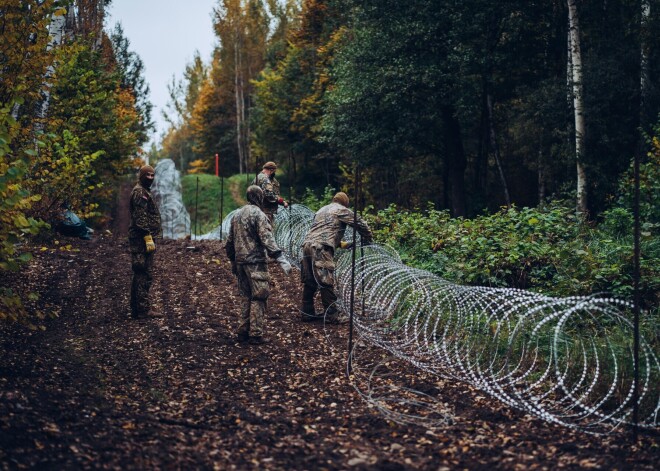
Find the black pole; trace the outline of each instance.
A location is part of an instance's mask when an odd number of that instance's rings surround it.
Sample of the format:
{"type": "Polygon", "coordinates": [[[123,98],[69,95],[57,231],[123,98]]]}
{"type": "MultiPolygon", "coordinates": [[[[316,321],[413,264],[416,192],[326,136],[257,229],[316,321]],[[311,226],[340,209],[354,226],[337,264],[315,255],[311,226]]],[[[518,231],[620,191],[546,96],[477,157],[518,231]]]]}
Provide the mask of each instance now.
{"type": "Polygon", "coordinates": [[[195,220],[194,224],[195,238],[197,235],[197,228],[198,208],[198,202],[199,182],[199,177],[197,177],[196,182],[196,188],[195,209],[195,220]]]}
{"type": "MultiPolygon", "coordinates": [[[[168,216],[168,213],[165,212],[165,210],[168,206],[167,205],[168,196],[166,195],[163,199],[163,208],[164,206],[163,214],[167,216],[168,216]]],[[[172,227],[171,226],[169,220],[167,223],[168,228],[172,227]]],[[[163,238],[165,238],[165,234],[163,234],[163,238]]],[[[166,228],[164,228],[164,231],[166,231],[166,228]]]]}
{"type": "Polygon", "coordinates": [[[640,292],[639,288],[640,276],[640,175],[640,152],[636,152],[634,159],[634,205],[633,209],[634,215],[634,265],[633,270],[634,304],[634,356],[633,360],[634,372],[633,401],[633,436],[635,441],[637,441],[638,433],[638,412],[639,407],[638,403],[639,389],[639,332],[640,310],[640,292]]]}
{"type": "Polygon", "coordinates": [[[358,212],[359,194],[360,167],[356,164],[356,170],[354,190],[355,199],[354,210],[353,236],[351,276],[351,285],[350,308],[348,356],[347,369],[347,378],[352,372],[352,361],[353,339],[354,312],[355,280],[356,250],[356,233],[358,212]]]}
{"type": "Polygon", "coordinates": [[[288,210],[289,218],[289,252],[292,258],[294,258],[293,250],[293,246],[292,223],[292,153],[290,149],[289,154],[289,167],[288,171],[289,189],[288,210]]]}
{"type": "Polygon", "coordinates": [[[222,240],[223,235],[222,234],[223,213],[224,205],[224,179],[220,173],[220,171],[219,170],[218,175],[220,179],[221,187],[221,191],[220,212],[220,222],[219,220],[220,228],[220,239],[222,240]]]}

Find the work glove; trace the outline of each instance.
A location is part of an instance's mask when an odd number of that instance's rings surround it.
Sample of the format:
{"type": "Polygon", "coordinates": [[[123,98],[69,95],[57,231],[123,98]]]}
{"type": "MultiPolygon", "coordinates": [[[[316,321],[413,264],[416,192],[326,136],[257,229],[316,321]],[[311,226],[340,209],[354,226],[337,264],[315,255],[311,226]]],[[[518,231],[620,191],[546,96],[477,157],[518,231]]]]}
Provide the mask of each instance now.
{"type": "Polygon", "coordinates": [[[278,204],[279,204],[283,205],[285,209],[288,208],[289,204],[282,198],[280,197],[278,200],[278,204]]]}
{"type": "Polygon", "coordinates": [[[341,241],[340,244],[340,248],[347,250],[353,247],[353,242],[343,241],[341,241]]]}
{"type": "Polygon", "coordinates": [[[156,248],[155,244],[151,235],[147,235],[142,239],[144,239],[146,246],[146,252],[149,253],[153,252],[156,248]]]}
{"type": "Polygon", "coordinates": [[[283,255],[280,255],[276,260],[279,264],[286,275],[290,274],[292,268],[291,264],[287,261],[283,255]]]}

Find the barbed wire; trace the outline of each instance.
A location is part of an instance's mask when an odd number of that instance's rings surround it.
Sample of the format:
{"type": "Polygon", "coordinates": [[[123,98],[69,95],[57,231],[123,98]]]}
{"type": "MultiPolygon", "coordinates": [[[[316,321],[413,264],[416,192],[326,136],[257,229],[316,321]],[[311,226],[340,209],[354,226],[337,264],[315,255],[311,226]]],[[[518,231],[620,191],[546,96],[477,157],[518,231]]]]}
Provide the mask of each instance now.
{"type": "MultiPolygon", "coordinates": [[[[393,248],[375,244],[356,249],[355,280],[352,280],[352,257],[349,251],[339,251],[335,275],[339,301],[348,313],[350,306],[351,287],[355,286],[354,325],[361,338],[422,370],[444,377],[467,382],[506,404],[552,423],[593,432],[603,432],[631,422],[633,390],[633,325],[629,318],[632,304],[609,296],[577,296],[558,298],[518,289],[463,286],[451,283],[427,271],[406,266],[393,248]]],[[[653,347],[643,338],[641,342],[639,407],[640,427],[657,428],[659,405],[660,364],[653,347]]],[[[276,217],[275,238],[291,263],[300,267],[302,243],[314,217],[312,211],[302,205],[293,205],[289,210],[280,210],[276,217]]],[[[374,397],[372,390],[365,397],[374,397]]]]}
{"type": "MultiPolygon", "coordinates": [[[[375,244],[357,248],[354,281],[351,252],[338,250],[335,275],[340,306],[347,313],[350,309],[351,290],[354,286],[354,325],[360,339],[352,353],[354,361],[368,356],[356,355],[368,345],[376,346],[423,371],[470,384],[506,404],[549,422],[594,433],[613,431],[622,424],[630,424],[633,408],[633,326],[630,320],[631,303],[607,296],[575,296],[559,298],[517,289],[456,285],[427,271],[406,266],[393,248],[375,244]]],[[[399,389],[395,396],[374,380],[380,362],[366,370],[358,365],[352,376],[357,391],[387,417],[400,422],[449,423],[451,414],[441,407],[436,414],[410,412],[412,408],[431,402],[429,396],[407,388],[399,389]]],[[[655,346],[642,337],[640,345],[639,427],[656,428],[658,424],[660,369],[655,346]]],[[[315,214],[303,205],[294,204],[276,214],[274,236],[288,261],[299,270],[302,258],[302,244],[315,214]]],[[[235,210],[222,221],[222,225],[199,239],[225,239],[235,210]]],[[[352,230],[345,233],[349,241],[352,230]]]]}
{"type": "Polygon", "coordinates": [[[178,239],[186,237],[190,233],[191,225],[190,217],[183,202],[180,172],[176,170],[175,163],[170,159],[164,159],[159,161],[154,169],[156,177],[151,190],[161,215],[162,225],[162,237],[169,239],[178,239]]]}

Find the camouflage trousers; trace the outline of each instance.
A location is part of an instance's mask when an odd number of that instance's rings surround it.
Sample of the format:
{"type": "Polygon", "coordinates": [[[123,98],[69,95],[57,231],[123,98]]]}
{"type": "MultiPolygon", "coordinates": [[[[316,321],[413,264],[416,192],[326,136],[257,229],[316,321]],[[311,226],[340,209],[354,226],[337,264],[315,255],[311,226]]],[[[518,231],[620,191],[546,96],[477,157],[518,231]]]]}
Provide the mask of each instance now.
{"type": "Polygon", "coordinates": [[[131,252],[133,276],[132,278],[130,299],[131,313],[133,317],[138,317],[147,314],[150,308],[149,291],[152,284],[153,274],[153,266],[154,256],[153,252],[148,254],[144,252],[131,252]]]}
{"type": "Polygon", "coordinates": [[[308,242],[303,245],[303,258],[301,266],[301,280],[303,284],[303,296],[301,309],[304,315],[315,315],[314,304],[314,297],[317,291],[320,291],[321,300],[325,311],[328,316],[336,315],[337,311],[337,296],[334,289],[335,278],[334,275],[335,268],[333,248],[322,244],[308,242]]]}
{"type": "Polygon", "coordinates": [[[262,336],[264,333],[264,321],[267,301],[270,289],[269,284],[269,275],[266,263],[258,263],[256,264],[241,264],[237,265],[237,274],[239,291],[239,295],[243,298],[241,307],[240,320],[237,335],[248,335],[254,337],[262,336]]]}

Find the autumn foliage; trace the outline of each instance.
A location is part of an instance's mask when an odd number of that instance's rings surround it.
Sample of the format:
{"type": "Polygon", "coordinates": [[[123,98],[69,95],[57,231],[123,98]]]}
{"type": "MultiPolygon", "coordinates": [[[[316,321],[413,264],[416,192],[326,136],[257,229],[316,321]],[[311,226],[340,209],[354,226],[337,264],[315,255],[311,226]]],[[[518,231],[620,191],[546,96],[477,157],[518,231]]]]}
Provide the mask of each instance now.
{"type": "MultiPolygon", "coordinates": [[[[63,204],[67,204],[82,217],[102,224],[107,217],[107,206],[114,198],[112,182],[132,171],[140,154],[140,146],[145,138],[143,111],[136,106],[139,97],[124,78],[112,45],[103,31],[104,2],[89,0],[71,2],[2,0],[0,22],[0,165],[0,276],[20,269],[22,263],[30,260],[29,240],[57,220],[63,204]]],[[[21,298],[35,295],[3,288],[0,292],[0,319],[27,320],[21,298]]]]}

